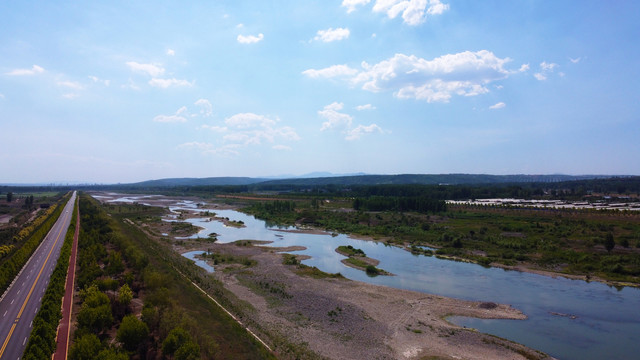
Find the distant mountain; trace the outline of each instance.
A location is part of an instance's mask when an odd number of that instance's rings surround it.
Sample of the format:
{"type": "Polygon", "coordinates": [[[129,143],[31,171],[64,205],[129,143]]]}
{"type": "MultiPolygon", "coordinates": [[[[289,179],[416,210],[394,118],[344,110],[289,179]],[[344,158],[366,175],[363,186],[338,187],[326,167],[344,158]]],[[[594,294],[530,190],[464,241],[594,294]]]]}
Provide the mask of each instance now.
{"type": "Polygon", "coordinates": [[[403,184],[441,185],[459,185],[523,183],[552,183],[568,181],[609,178],[613,176],[601,175],[583,175],[579,176],[565,175],[498,175],[476,174],[410,174],[388,175],[365,175],[361,174],[351,175],[339,175],[323,172],[316,172],[296,177],[275,179],[271,178],[229,177],[185,178],[172,178],[152,180],[130,184],[120,184],[129,187],[164,187],[187,186],[219,186],[240,185],[275,186],[282,185],[305,186],[339,185],[344,186],[360,185],[403,184]]]}
{"type": "Polygon", "coordinates": [[[222,185],[248,185],[262,182],[269,179],[263,178],[237,177],[209,177],[207,178],[171,178],[151,180],[130,184],[127,185],[131,186],[142,187],[162,187],[185,186],[222,185]]]}
{"type": "Polygon", "coordinates": [[[294,179],[307,178],[319,178],[338,177],[357,176],[368,175],[362,172],[358,173],[335,174],[330,172],[312,172],[307,174],[297,175],[288,174],[284,175],[270,176],[264,177],[265,179],[270,180],[294,179]]]}
{"type": "Polygon", "coordinates": [[[564,175],[498,175],[476,174],[402,174],[398,175],[369,175],[326,177],[287,179],[271,180],[260,183],[260,185],[292,185],[303,186],[326,185],[370,185],[393,184],[412,184],[435,185],[488,184],[523,183],[540,182],[540,183],[582,180],[612,177],[604,175],[584,175],[580,176],[564,175]]]}

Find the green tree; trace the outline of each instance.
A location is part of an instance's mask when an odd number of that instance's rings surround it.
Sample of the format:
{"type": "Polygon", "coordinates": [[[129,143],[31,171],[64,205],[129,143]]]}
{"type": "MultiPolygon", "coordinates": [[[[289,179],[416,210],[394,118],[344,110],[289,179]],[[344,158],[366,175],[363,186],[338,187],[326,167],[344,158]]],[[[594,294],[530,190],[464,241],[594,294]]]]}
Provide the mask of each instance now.
{"type": "Polygon", "coordinates": [[[117,332],[116,339],[122,343],[124,348],[129,351],[133,351],[137,349],[138,345],[142,343],[148,336],[149,330],[146,324],[133,315],[126,315],[123,319],[117,332]]]}
{"type": "Polygon", "coordinates": [[[85,290],[81,291],[80,295],[84,300],[78,315],[78,326],[86,328],[97,334],[99,333],[112,324],[113,318],[110,301],[106,294],[100,291],[97,286],[93,285],[85,290]]]}
{"type": "Polygon", "coordinates": [[[100,305],[96,307],[85,306],[84,303],[78,314],[78,325],[88,329],[95,333],[99,333],[110,326],[113,322],[113,318],[110,304],[100,305]]]}
{"type": "Polygon", "coordinates": [[[177,350],[186,342],[192,339],[187,331],[180,327],[176,327],[171,330],[166,338],[162,344],[162,350],[163,354],[168,355],[174,355],[177,350]]]}
{"type": "Polygon", "coordinates": [[[200,349],[198,345],[194,341],[189,340],[182,345],[175,353],[175,360],[196,360],[200,359],[200,349]]]}
{"type": "Polygon", "coordinates": [[[108,263],[105,269],[108,275],[115,275],[119,274],[124,271],[124,265],[121,254],[118,252],[114,251],[110,252],[107,260],[108,263]]]}
{"type": "Polygon", "coordinates": [[[70,359],[75,360],[93,360],[98,354],[102,348],[100,341],[96,335],[92,334],[86,334],[77,339],[73,345],[70,350],[70,359]]]}
{"type": "Polygon", "coordinates": [[[8,192],[6,195],[6,201],[8,202],[12,202],[13,197],[13,193],[12,192],[8,192]]]}
{"type": "Polygon", "coordinates": [[[97,355],[96,360],[128,360],[129,358],[128,354],[123,353],[119,353],[113,349],[104,349],[97,355]]]}
{"type": "Polygon", "coordinates": [[[126,284],[124,284],[120,289],[118,292],[118,302],[124,306],[129,306],[130,303],[133,298],[133,293],[130,287],[126,284]]]}
{"type": "Polygon", "coordinates": [[[606,236],[604,244],[606,250],[609,252],[615,247],[615,243],[614,238],[612,233],[608,233],[606,236]]]}

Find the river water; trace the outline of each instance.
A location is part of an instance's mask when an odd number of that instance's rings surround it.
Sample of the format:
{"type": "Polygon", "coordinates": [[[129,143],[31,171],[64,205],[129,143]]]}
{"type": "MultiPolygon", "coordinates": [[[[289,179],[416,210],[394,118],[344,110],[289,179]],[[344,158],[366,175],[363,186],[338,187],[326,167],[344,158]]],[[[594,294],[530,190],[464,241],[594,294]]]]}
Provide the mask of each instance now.
{"type": "MultiPolygon", "coordinates": [[[[412,254],[402,249],[375,242],[353,239],[343,234],[332,236],[328,234],[320,235],[288,232],[296,228],[280,228],[268,225],[263,221],[233,210],[215,210],[217,216],[245,222],[245,228],[228,227],[218,221],[207,221],[203,218],[189,219],[191,223],[204,229],[191,237],[206,237],[214,231],[218,236],[218,241],[224,243],[246,239],[274,241],[269,245],[280,247],[299,245],[308,249],[292,253],[304,254],[312,257],[302,263],[330,273],[338,272],[350,279],[381,285],[470,300],[489,301],[510,304],[524,312],[529,318],[525,320],[487,320],[459,317],[449,318],[456,324],[473,328],[521,343],[549,354],[559,359],[637,359],[640,353],[640,289],[628,287],[617,289],[601,283],[550,277],[500,269],[412,254]],[[339,261],[346,258],[334,251],[339,245],[351,245],[362,250],[370,257],[380,260],[378,267],[396,275],[369,277],[365,272],[345,266],[339,261]]],[[[195,210],[195,203],[186,201],[171,210],[185,209],[195,210]]],[[[187,255],[193,258],[194,253],[187,255]]]]}

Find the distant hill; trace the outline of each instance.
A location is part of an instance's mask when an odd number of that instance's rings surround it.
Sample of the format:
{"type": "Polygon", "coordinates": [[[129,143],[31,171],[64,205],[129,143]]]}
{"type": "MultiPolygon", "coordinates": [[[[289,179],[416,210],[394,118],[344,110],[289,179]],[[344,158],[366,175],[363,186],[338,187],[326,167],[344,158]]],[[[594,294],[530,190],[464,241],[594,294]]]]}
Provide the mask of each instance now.
{"type": "Polygon", "coordinates": [[[399,175],[369,175],[334,177],[304,178],[271,180],[259,183],[262,185],[290,185],[305,186],[328,185],[353,185],[410,184],[435,185],[490,184],[523,183],[547,183],[604,178],[608,178],[612,176],[598,175],[583,175],[579,176],[563,175],[496,175],[474,174],[401,174],[399,175]]]}
{"type": "Polygon", "coordinates": [[[266,181],[268,179],[262,178],[238,177],[209,177],[207,178],[171,178],[151,180],[126,185],[138,187],[163,187],[186,186],[194,186],[213,185],[217,186],[228,185],[248,185],[266,181]]]}
{"type": "Polygon", "coordinates": [[[252,185],[266,186],[273,185],[315,186],[330,185],[353,186],[351,185],[411,184],[434,185],[457,185],[527,183],[551,183],[582,180],[608,178],[612,176],[598,175],[584,175],[580,176],[562,175],[498,175],[476,174],[410,174],[388,175],[358,175],[338,176],[328,173],[314,173],[298,177],[279,179],[240,177],[179,178],[171,178],[146,181],[125,185],[131,187],[147,187],[204,186],[252,185]],[[316,177],[308,177],[314,174],[321,175],[316,177]]]}

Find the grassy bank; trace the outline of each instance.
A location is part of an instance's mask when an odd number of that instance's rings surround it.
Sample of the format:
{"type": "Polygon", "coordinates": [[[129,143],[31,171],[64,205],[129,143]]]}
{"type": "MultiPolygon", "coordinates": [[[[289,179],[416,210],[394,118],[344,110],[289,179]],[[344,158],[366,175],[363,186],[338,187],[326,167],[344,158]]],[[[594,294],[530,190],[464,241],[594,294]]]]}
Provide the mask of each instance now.
{"type": "Polygon", "coordinates": [[[79,322],[71,358],[96,340],[101,344],[97,352],[110,351],[114,354],[125,354],[130,358],[161,358],[168,355],[174,358],[257,359],[274,358],[271,354],[234,320],[195,287],[181,273],[197,283],[226,307],[241,306],[219,283],[202,277],[200,270],[188,260],[175,253],[164,243],[150,238],[135,225],[136,221],[155,218],[161,209],[134,205],[102,206],[87,196],[82,196],[80,204],[82,217],[78,284],[82,289],[83,302],[78,316],[79,322]],[[130,302],[120,301],[125,286],[131,291],[130,302]],[[106,309],[100,310],[102,294],[113,294],[104,300],[111,305],[106,309]],[[102,321],[89,321],[98,311],[103,311],[102,321]]]}

